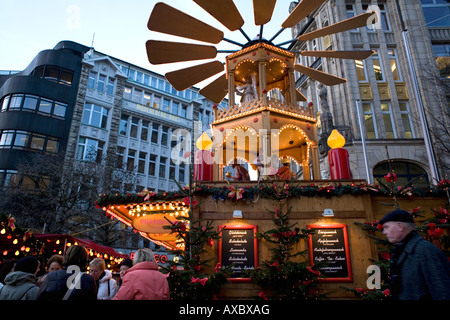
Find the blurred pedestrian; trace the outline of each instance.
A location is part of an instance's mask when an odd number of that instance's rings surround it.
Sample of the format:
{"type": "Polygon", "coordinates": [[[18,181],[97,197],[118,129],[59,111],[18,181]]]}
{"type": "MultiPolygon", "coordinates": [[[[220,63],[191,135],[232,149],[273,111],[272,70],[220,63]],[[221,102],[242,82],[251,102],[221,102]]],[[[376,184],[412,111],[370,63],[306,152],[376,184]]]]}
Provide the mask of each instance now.
{"type": "Polygon", "coordinates": [[[159,272],[157,264],[154,257],[154,253],[149,249],[138,249],[133,260],[133,267],[127,270],[124,275],[122,284],[113,300],[169,300],[170,296],[168,282],[166,276],[159,272]]]}
{"type": "Polygon", "coordinates": [[[0,292],[0,300],[36,300],[38,294],[39,288],[36,284],[36,275],[40,269],[40,262],[36,257],[28,256],[19,260],[14,267],[14,271],[9,273],[5,278],[5,283],[0,292]]]}
{"type": "Polygon", "coordinates": [[[54,255],[50,257],[46,265],[47,273],[50,273],[56,271],[62,270],[63,268],[64,257],[61,255],[54,255]]]}
{"type": "Polygon", "coordinates": [[[121,286],[125,272],[133,266],[133,264],[132,260],[127,258],[122,261],[119,266],[119,272],[120,276],[119,283],[118,282],[119,287],[121,286]]]}
{"type": "Polygon", "coordinates": [[[97,300],[97,290],[94,278],[84,272],[86,268],[88,259],[88,254],[86,250],[83,246],[73,245],[67,251],[65,255],[62,270],[51,272],[46,276],[39,292],[38,300],[97,300]]]}
{"type": "Polygon", "coordinates": [[[0,290],[4,285],[5,284],[4,282],[5,278],[8,274],[14,270],[14,265],[15,265],[17,261],[16,259],[11,259],[13,260],[5,260],[1,262],[0,267],[0,290]]]}
{"type": "Polygon", "coordinates": [[[106,270],[105,261],[101,258],[95,258],[89,263],[90,269],[90,273],[96,282],[97,288],[97,300],[111,300],[116,293],[118,289],[116,281],[112,277],[112,273],[110,270],[106,270]]]}
{"type": "Polygon", "coordinates": [[[39,277],[38,278],[37,284],[40,288],[42,285],[44,280],[48,273],[56,271],[62,270],[63,268],[64,257],[61,255],[55,254],[57,255],[52,255],[48,260],[46,266],[46,272],[43,276],[39,277]]]}
{"type": "Polygon", "coordinates": [[[440,249],[432,243],[424,239],[415,232],[415,226],[413,217],[408,211],[397,209],[386,214],[379,222],[383,227],[383,234],[385,234],[389,242],[395,245],[391,254],[390,265],[390,279],[391,285],[390,292],[393,299],[400,300],[422,300],[426,299],[441,300],[450,300],[450,264],[446,257],[440,249]]]}

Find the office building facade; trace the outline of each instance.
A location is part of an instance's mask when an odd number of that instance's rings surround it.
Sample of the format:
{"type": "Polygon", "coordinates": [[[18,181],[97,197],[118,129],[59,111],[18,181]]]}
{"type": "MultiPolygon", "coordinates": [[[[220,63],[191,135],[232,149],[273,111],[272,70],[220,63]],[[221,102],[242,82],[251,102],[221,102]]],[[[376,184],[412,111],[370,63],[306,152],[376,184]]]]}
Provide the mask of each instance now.
{"type": "MultiPolygon", "coordinates": [[[[349,152],[353,178],[368,180],[375,183],[389,171],[394,170],[399,177],[399,186],[411,182],[415,185],[424,186],[431,182],[435,184],[449,174],[448,105],[448,95],[446,84],[450,37],[449,4],[444,1],[397,0],[387,1],[337,0],[326,2],[312,14],[313,21],[305,31],[304,26],[309,22],[307,17],[292,30],[293,35],[321,28],[368,11],[377,11],[380,18],[374,25],[368,21],[368,26],[304,42],[297,42],[293,50],[373,50],[375,54],[363,61],[320,58],[297,56],[300,63],[346,79],[347,83],[332,87],[322,87],[317,83],[297,73],[297,87],[313,104],[321,125],[322,178],[328,178],[327,148],[326,139],[329,133],[323,128],[337,128],[346,138],[346,148],[349,152]],[[404,34],[410,42],[408,47],[405,41],[404,34]],[[429,128],[424,130],[424,122],[429,128]],[[428,145],[427,133],[431,141],[428,145]]],[[[297,3],[292,2],[291,11],[297,3]]]]}
{"type": "MultiPolygon", "coordinates": [[[[29,159],[38,154],[64,154],[64,165],[70,168],[87,162],[100,163],[109,161],[108,157],[112,155],[114,168],[124,173],[112,187],[114,191],[124,193],[137,193],[145,189],[157,192],[176,190],[190,182],[190,157],[185,148],[178,150],[178,146],[192,146],[191,137],[208,129],[213,115],[213,103],[200,96],[196,87],[180,92],[176,91],[162,75],[96,51],[92,48],[68,41],[62,41],[52,50],[46,50],[38,54],[29,66],[21,72],[3,72],[0,76],[0,188],[17,187],[33,188],[32,183],[27,184],[28,177],[17,171],[21,159],[29,159]]],[[[123,237],[115,246],[121,248],[134,248],[144,245],[142,237],[123,237]]],[[[85,229],[96,227],[87,223],[85,229]]],[[[95,232],[84,235],[95,237],[95,232]]],[[[118,228],[126,229],[121,224],[118,228]]]]}

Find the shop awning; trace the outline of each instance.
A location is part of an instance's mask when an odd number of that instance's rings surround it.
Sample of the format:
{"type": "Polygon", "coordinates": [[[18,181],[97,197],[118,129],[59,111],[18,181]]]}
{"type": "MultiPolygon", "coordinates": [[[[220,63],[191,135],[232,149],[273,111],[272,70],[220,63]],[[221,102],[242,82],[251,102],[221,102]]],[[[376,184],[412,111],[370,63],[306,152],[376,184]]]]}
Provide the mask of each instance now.
{"type": "Polygon", "coordinates": [[[78,238],[65,234],[34,234],[35,238],[39,240],[45,244],[44,251],[49,249],[56,253],[64,253],[64,246],[69,247],[76,244],[83,246],[90,251],[92,257],[96,256],[108,259],[114,258],[115,259],[124,259],[128,257],[126,254],[122,254],[117,252],[112,248],[107,246],[100,245],[91,240],[87,239],[82,239],[78,238]]]}

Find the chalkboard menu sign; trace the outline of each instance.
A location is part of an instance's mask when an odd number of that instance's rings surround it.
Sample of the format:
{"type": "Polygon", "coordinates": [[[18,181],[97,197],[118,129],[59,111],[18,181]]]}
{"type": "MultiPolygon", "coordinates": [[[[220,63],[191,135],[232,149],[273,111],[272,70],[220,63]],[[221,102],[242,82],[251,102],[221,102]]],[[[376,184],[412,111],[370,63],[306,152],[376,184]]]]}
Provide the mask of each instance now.
{"type": "Polygon", "coordinates": [[[344,224],[317,224],[315,225],[309,225],[307,229],[312,229],[315,231],[309,237],[309,248],[310,264],[319,264],[319,271],[327,278],[321,279],[321,281],[330,282],[353,282],[351,266],[347,230],[347,226],[344,224]]]}
{"type": "Polygon", "coordinates": [[[230,266],[231,264],[234,273],[232,278],[228,279],[232,282],[246,282],[251,280],[243,277],[243,271],[255,269],[258,264],[257,240],[255,236],[258,227],[251,225],[227,225],[225,226],[220,226],[221,236],[218,247],[218,261],[221,266],[230,266]]]}

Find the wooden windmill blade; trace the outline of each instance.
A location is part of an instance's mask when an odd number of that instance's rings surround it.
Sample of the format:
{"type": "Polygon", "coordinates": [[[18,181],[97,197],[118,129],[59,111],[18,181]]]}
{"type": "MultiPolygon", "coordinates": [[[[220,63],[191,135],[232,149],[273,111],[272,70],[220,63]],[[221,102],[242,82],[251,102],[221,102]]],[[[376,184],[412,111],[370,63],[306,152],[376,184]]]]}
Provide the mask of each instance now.
{"type": "Polygon", "coordinates": [[[193,44],[153,40],[149,40],[146,44],[147,53],[149,62],[153,64],[161,64],[179,62],[183,62],[195,60],[208,59],[212,59],[216,57],[217,53],[217,49],[213,46],[208,46],[193,44]]]}
{"type": "Polygon", "coordinates": [[[302,35],[297,38],[300,42],[301,41],[311,40],[316,38],[333,34],[358,28],[367,25],[370,20],[370,17],[377,13],[374,11],[370,12],[367,12],[351,18],[342,21],[334,24],[302,35]]]}
{"type": "Polygon", "coordinates": [[[237,8],[232,0],[192,0],[196,3],[211,15],[218,21],[226,27],[231,31],[235,31],[239,29],[244,25],[244,21],[237,8]]]}
{"type": "Polygon", "coordinates": [[[336,51],[326,50],[324,51],[302,51],[299,53],[303,56],[310,56],[317,57],[334,58],[345,59],[362,60],[366,59],[371,56],[374,52],[373,50],[353,51],[336,51]]]}
{"type": "Polygon", "coordinates": [[[191,87],[196,84],[213,76],[225,70],[222,63],[218,61],[215,61],[207,63],[170,72],[165,74],[166,78],[174,88],[178,91],[182,91],[191,87]]]}
{"type": "Polygon", "coordinates": [[[297,101],[301,101],[303,102],[307,101],[307,100],[306,96],[301,93],[298,89],[297,87],[296,89],[297,101]]]}
{"type": "Polygon", "coordinates": [[[259,26],[263,25],[267,23],[271,20],[275,6],[277,1],[275,0],[253,0],[254,16],[255,21],[255,25],[259,26]]]}
{"type": "Polygon", "coordinates": [[[200,90],[199,93],[209,100],[215,103],[220,103],[225,97],[228,93],[228,82],[227,78],[225,74],[222,75],[208,85],[200,90]]]}
{"type": "Polygon", "coordinates": [[[315,69],[300,65],[295,65],[294,68],[297,71],[309,77],[326,85],[331,86],[332,86],[344,83],[347,81],[346,79],[331,75],[316,69],[315,69]]]}
{"type": "Polygon", "coordinates": [[[149,30],[196,40],[217,44],[225,37],[223,32],[209,25],[174,8],[164,3],[160,2],[155,5],[148,22],[147,26],[149,30]]]}
{"type": "Polygon", "coordinates": [[[298,24],[301,20],[307,17],[310,13],[316,9],[326,1],[327,0],[302,0],[294,9],[290,14],[286,20],[282,23],[282,28],[291,28],[298,24]]]}

